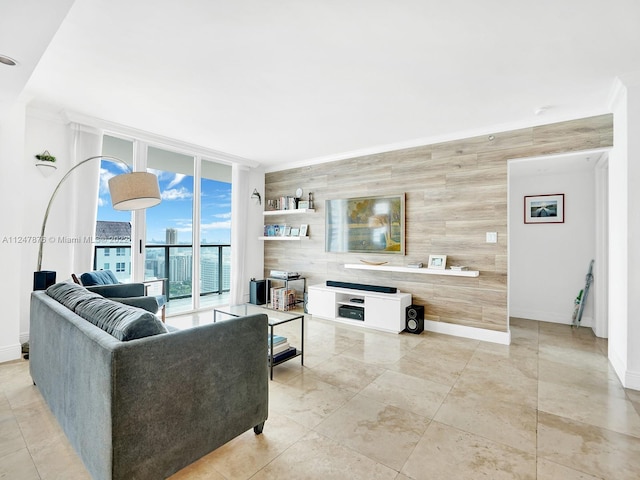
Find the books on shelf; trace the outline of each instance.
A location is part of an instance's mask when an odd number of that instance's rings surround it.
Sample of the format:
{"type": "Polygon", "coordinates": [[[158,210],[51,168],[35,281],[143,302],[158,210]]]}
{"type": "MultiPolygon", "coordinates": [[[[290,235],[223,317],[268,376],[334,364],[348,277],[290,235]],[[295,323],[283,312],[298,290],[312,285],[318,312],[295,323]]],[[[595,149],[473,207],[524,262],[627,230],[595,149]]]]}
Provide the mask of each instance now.
{"type": "MultiPolygon", "coordinates": [[[[290,348],[290,344],[288,342],[284,342],[277,345],[274,345],[273,349],[273,353],[275,357],[276,356],[282,352],[286,351],[290,348]]],[[[269,350],[268,353],[270,353],[269,350]]]]}
{"type": "Polygon", "coordinates": [[[274,354],[274,356],[273,360],[274,364],[290,358],[295,356],[297,353],[297,351],[295,347],[289,347],[288,349],[284,351],[277,354],[274,354]]]}
{"type": "Polygon", "coordinates": [[[279,335],[273,335],[273,344],[274,346],[287,342],[287,338],[279,335]]]}
{"type": "MultiPolygon", "coordinates": [[[[273,340],[273,352],[274,356],[289,349],[290,347],[289,343],[286,337],[278,335],[273,335],[272,342],[273,340]]],[[[270,355],[271,343],[268,338],[268,352],[270,355]]]]}
{"type": "Polygon", "coordinates": [[[275,287],[271,289],[271,296],[272,308],[277,310],[286,311],[295,306],[296,302],[296,293],[295,289],[289,289],[282,287],[275,287]]]}

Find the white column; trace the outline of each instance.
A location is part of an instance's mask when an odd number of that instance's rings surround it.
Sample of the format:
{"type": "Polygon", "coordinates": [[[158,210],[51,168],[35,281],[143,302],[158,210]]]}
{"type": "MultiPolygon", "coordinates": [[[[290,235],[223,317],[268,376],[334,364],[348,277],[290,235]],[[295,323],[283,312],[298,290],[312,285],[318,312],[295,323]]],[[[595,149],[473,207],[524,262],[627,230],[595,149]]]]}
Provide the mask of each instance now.
{"type": "Polygon", "coordinates": [[[640,290],[640,190],[638,186],[640,179],[640,138],[637,133],[640,129],[640,73],[617,80],[611,105],[614,116],[614,145],[609,158],[609,346],[609,358],[624,387],[640,390],[640,322],[636,319],[639,314],[636,299],[640,290]]]}

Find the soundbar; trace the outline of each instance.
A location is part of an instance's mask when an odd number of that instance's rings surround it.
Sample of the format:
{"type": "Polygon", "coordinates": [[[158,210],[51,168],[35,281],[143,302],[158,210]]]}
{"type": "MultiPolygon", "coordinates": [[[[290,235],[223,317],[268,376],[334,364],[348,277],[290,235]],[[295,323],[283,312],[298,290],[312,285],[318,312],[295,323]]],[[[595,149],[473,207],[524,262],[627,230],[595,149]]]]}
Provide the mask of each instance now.
{"type": "Polygon", "coordinates": [[[332,287],[336,287],[352,289],[370,291],[374,292],[394,294],[397,293],[397,287],[392,287],[382,286],[362,284],[336,281],[332,281],[328,280],[325,285],[332,287]]]}

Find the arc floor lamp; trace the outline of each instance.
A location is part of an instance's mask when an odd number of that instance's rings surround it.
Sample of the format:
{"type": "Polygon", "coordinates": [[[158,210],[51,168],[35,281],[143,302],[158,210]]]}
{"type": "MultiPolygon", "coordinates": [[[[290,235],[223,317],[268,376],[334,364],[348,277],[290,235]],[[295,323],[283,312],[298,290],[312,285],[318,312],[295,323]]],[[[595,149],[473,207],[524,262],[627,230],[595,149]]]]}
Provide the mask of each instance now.
{"type": "Polygon", "coordinates": [[[110,156],[101,155],[90,157],[73,166],[62,178],[56,187],[48,203],[43,220],[41,229],[38,256],[37,270],[34,274],[34,290],[42,290],[56,282],[56,271],[42,271],[42,260],[46,225],[52,204],[61,186],[74,170],[91,161],[98,159],[105,159],[124,165],[126,172],[111,178],[108,183],[113,208],[117,210],[137,210],[152,207],[159,204],[161,200],[157,176],[151,173],[145,172],[134,172],[130,166],[121,159],[110,156]]]}

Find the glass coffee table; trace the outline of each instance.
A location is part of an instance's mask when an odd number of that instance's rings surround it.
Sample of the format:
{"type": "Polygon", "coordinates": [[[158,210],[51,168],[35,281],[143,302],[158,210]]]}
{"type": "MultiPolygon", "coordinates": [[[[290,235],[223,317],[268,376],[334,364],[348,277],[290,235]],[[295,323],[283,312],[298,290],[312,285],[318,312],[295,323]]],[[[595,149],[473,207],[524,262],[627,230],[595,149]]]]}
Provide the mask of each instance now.
{"type": "Polygon", "coordinates": [[[286,311],[276,310],[252,304],[237,305],[218,307],[214,309],[214,323],[227,317],[237,317],[255,314],[265,314],[268,316],[269,334],[268,339],[269,351],[268,360],[270,371],[270,379],[273,380],[273,367],[280,364],[297,357],[301,357],[301,365],[304,365],[304,313],[293,311],[286,311]],[[274,341],[278,336],[274,335],[274,328],[280,325],[291,322],[296,320],[300,320],[300,349],[290,346],[285,350],[274,355],[274,341]]]}

